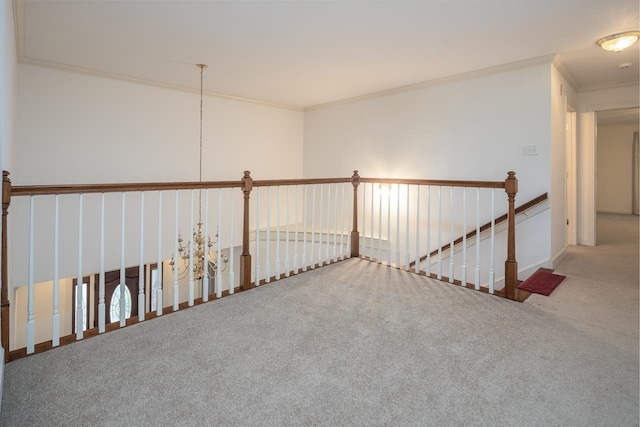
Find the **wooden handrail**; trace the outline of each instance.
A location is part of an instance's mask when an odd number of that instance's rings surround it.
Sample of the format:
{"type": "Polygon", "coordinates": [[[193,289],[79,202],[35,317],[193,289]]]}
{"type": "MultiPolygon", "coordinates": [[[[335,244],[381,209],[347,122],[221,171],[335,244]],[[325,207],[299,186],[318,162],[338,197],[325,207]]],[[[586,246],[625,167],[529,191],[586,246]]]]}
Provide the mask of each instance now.
{"type": "Polygon", "coordinates": [[[388,178],[360,178],[361,182],[377,183],[384,184],[397,184],[422,185],[456,187],[483,188],[496,188],[500,189],[505,188],[505,181],[474,181],[440,180],[410,179],[388,178]]]}
{"type": "Polygon", "coordinates": [[[296,185],[319,184],[346,183],[351,183],[352,179],[351,177],[347,178],[314,178],[292,179],[270,180],[257,180],[253,181],[253,187],[279,186],[296,185]]]}
{"type": "Polygon", "coordinates": [[[0,312],[0,321],[1,325],[0,332],[2,334],[1,343],[4,350],[4,361],[9,362],[10,310],[10,302],[8,296],[8,290],[9,286],[8,277],[8,220],[8,211],[11,199],[11,181],[9,178],[9,172],[3,170],[2,193],[2,231],[1,242],[2,248],[1,267],[0,312]]]}
{"type": "MultiPolygon", "coordinates": [[[[515,209],[515,214],[517,215],[548,199],[548,192],[534,198],[515,209]]],[[[495,218],[494,222],[495,226],[509,219],[507,213],[495,218]]],[[[491,221],[490,221],[480,226],[480,232],[482,233],[491,227],[491,221]]],[[[477,230],[474,229],[466,234],[466,239],[468,240],[475,236],[477,230]]],[[[455,246],[463,242],[463,237],[461,236],[454,240],[454,246],[455,246]]],[[[443,252],[450,249],[451,244],[447,243],[441,247],[441,251],[443,252]]],[[[429,255],[434,256],[438,254],[438,249],[434,249],[429,255]]],[[[427,255],[420,256],[420,262],[427,260],[427,255]]],[[[415,267],[415,261],[411,261],[410,267],[415,267]]]]}
{"type": "Polygon", "coordinates": [[[61,185],[40,185],[12,186],[11,191],[11,196],[59,195],[66,194],[76,194],[126,192],[153,191],[178,190],[204,189],[219,188],[239,188],[243,187],[243,181],[208,181],[206,182],[174,182],[152,183],[123,183],[101,184],[61,185]]]}

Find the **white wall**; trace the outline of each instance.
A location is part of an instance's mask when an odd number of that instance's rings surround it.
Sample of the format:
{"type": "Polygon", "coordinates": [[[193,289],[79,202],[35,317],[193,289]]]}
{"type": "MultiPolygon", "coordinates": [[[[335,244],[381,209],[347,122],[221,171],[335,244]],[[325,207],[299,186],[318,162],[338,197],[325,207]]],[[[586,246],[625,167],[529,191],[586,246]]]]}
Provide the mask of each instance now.
{"type": "MultiPolygon", "coordinates": [[[[21,64],[19,68],[19,136],[12,179],[14,185],[68,183],[194,181],[198,180],[199,94],[185,92],[21,64]]],[[[303,116],[301,112],[215,97],[204,97],[204,180],[239,180],[244,170],[251,170],[255,179],[298,178],[302,176],[303,116]]],[[[53,197],[35,198],[35,282],[51,280],[53,245],[53,197]]],[[[28,244],[28,198],[15,197],[10,208],[11,231],[14,236],[11,246],[12,284],[17,287],[26,283],[28,244]]],[[[60,200],[61,277],[75,276],[77,268],[78,197],[62,196],[60,200]]],[[[85,274],[99,272],[99,254],[100,196],[86,195],[84,202],[84,255],[83,270],[85,274]]],[[[106,197],[106,271],[120,268],[120,194],[106,197]]],[[[128,193],[126,199],[126,266],[139,265],[140,193],[128,193]]],[[[145,264],[157,260],[157,193],[149,193],[145,199],[145,264]]],[[[163,259],[170,258],[173,250],[175,214],[175,192],[164,192],[163,197],[163,259]]],[[[225,248],[231,246],[229,228],[231,190],[224,190],[221,232],[225,248]]],[[[180,231],[188,242],[190,212],[188,192],[180,192],[180,231]]],[[[241,192],[236,189],[232,191],[235,204],[234,245],[240,243],[241,192]]],[[[214,234],[217,223],[217,190],[211,193],[210,234],[214,234]]],[[[200,77],[194,66],[194,78],[200,77]]]]}
{"type": "Polygon", "coordinates": [[[566,252],[566,222],[567,218],[566,205],[566,116],[568,106],[576,109],[577,97],[575,91],[557,70],[555,66],[551,66],[551,140],[551,181],[549,197],[551,210],[550,251],[552,264],[556,264],[566,252]]]}
{"type": "MultiPolygon", "coordinates": [[[[20,64],[19,70],[19,135],[13,184],[182,181],[198,179],[199,94],[20,64]]],[[[250,170],[256,179],[302,176],[301,166],[303,117],[301,112],[209,96],[204,97],[204,180],[239,180],[244,170],[250,170]]],[[[198,70],[194,66],[194,80],[198,79],[198,70]]]]}
{"type": "MultiPolygon", "coordinates": [[[[312,110],[305,113],[304,173],[306,177],[335,176],[349,176],[357,168],[362,176],[445,179],[504,180],[508,170],[516,170],[519,181],[518,205],[551,190],[551,76],[549,63],[523,69],[459,81],[443,85],[312,110]],[[539,156],[521,156],[519,147],[526,144],[538,145],[539,156]]],[[[527,248],[536,254],[533,258],[548,260],[550,255],[549,228],[537,232],[547,234],[541,244],[527,248]]],[[[496,199],[502,202],[505,197],[503,192],[497,192],[496,199]]]]}
{"type": "Polygon", "coordinates": [[[18,85],[17,72],[17,58],[14,27],[12,2],[4,0],[0,6],[0,165],[4,170],[11,169],[16,136],[16,118],[18,85]]]}
{"type": "Polygon", "coordinates": [[[598,126],[597,143],[597,211],[632,214],[632,153],[633,133],[638,131],[638,124],[633,124],[606,126],[598,126]]]}
{"type": "Polygon", "coordinates": [[[636,107],[640,106],[640,87],[636,85],[626,86],[607,89],[583,91],[578,94],[578,148],[577,152],[578,174],[578,195],[577,199],[578,209],[578,244],[595,245],[596,180],[595,170],[596,166],[596,133],[595,112],[612,109],[636,107]]]}
{"type": "MultiPolygon", "coordinates": [[[[13,2],[3,0],[0,4],[0,168],[7,170],[12,168],[13,148],[15,146],[16,130],[17,88],[17,56],[15,38],[15,29],[13,11],[13,2]]],[[[2,394],[4,363],[4,351],[0,346],[0,399],[2,394]]],[[[0,223],[0,234],[3,229],[0,223]]]]}

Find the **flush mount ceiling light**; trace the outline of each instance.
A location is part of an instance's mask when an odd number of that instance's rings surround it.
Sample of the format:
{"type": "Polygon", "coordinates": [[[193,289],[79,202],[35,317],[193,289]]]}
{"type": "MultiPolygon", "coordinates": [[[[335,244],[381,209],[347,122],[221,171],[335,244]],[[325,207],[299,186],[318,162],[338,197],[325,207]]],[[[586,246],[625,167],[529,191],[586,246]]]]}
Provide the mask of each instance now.
{"type": "Polygon", "coordinates": [[[620,52],[625,49],[633,45],[637,42],[640,37],[640,32],[636,31],[628,31],[626,32],[618,33],[607,36],[600,39],[596,42],[597,45],[608,51],[620,52]]]}

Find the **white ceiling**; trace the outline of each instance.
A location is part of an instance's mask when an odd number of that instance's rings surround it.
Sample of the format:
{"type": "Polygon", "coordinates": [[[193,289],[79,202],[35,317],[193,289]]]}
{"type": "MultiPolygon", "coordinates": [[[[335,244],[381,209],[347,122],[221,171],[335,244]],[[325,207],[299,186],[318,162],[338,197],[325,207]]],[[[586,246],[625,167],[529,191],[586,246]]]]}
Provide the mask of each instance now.
{"type": "Polygon", "coordinates": [[[638,0],[552,0],[346,1],[227,1],[15,1],[18,9],[21,60],[89,70],[195,89],[199,87],[199,70],[192,65],[206,62],[205,87],[207,91],[299,108],[312,106],[560,52],[564,64],[582,88],[638,81],[639,45],[619,54],[605,52],[594,44],[598,38],[619,31],[637,29],[639,25],[638,0]],[[616,66],[622,62],[633,62],[631,69],[619,70],[616,66]]]}

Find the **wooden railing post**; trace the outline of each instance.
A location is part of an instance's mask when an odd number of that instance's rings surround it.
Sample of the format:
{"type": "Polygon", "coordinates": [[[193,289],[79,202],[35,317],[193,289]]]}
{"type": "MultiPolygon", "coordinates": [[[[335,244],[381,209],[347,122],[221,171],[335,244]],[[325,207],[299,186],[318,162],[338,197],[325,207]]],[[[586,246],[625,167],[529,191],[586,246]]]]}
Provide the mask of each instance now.
{"type": "Polygon", "coordinates": [[[8,247],[7,240],[8,232],[7,221],[8,211],[11,200],[11,184],[8,171],[3,171],[2,194],[2,244],[0,298],[0,319],[1,327],[0,329],[2,346],[4,350],[4,358],[5,362],[9,362],[9,335],[10,303],[8,297],[8,247]]]}
{"type": "Polygon", "coordinates": [[[355,169],[352,177],[353,193],[353,229],[351,232],[351,257],[359,257],[359,237],[358,226],[357,217],[358,219],[357,210],[357,190],[360,183],[360,177],[357,170],[355,169]]]}
{"type": "Polygon", "coordinates": [[[250,175],[250,171],[244,171],[244,175],[241,181],[243,184],[242,190],[244,198],[243,221],[243,237],[242,252],[240,262],[240,283],[242,290],[248,290],[251,286],[251,257],[249,245],[249,225],[250,207],[249,203],[250,199],[250,194],[252,190],[253,181],[250,175]]]}
{"type": "Polygon", "coordinates": [[[515,176],[515,172],[510,171],[505,182],[505,190],[508,196],[508,226],[507,259],[505,263],[505,296],[507,299],[516,300],[516,291],[518,268],[516,259],[515,236],[515,197],[518,190],[518,181],[515,176]]]}

